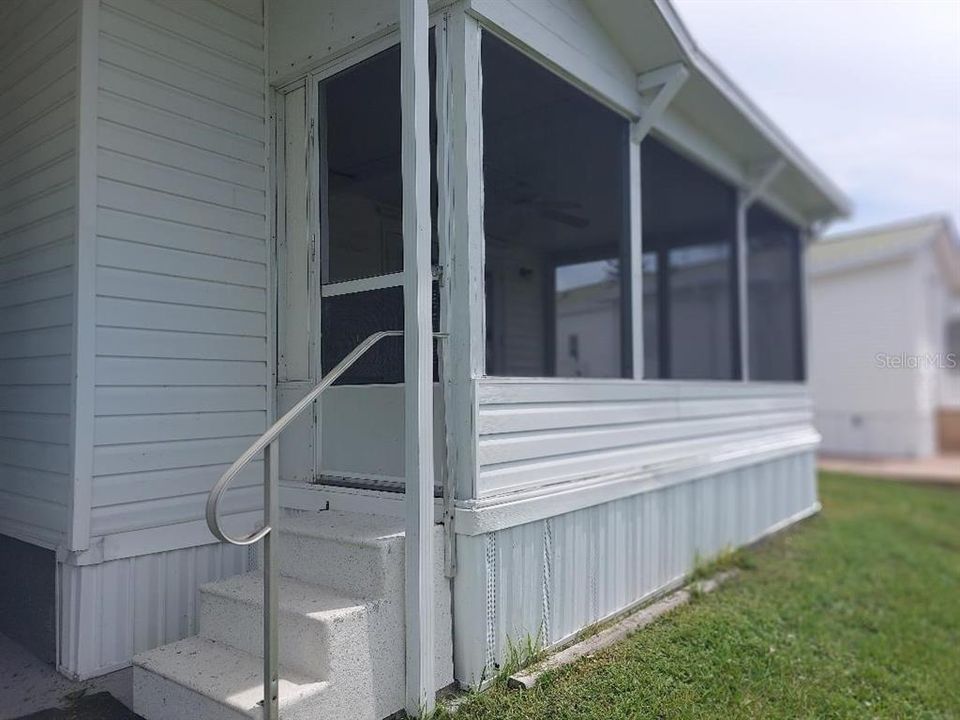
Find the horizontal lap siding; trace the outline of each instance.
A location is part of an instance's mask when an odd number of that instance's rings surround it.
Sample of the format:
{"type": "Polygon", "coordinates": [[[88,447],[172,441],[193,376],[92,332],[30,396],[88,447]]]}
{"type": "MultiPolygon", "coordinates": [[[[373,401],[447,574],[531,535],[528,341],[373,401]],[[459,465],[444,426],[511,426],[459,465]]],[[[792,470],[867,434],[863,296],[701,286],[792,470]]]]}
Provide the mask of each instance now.
{"type": "MultiPolygon", "coordinates": [[[[179,2],[163,0],[104,0],[101,5],[98,125],[98,226],[96,288],[96,373],[92,534],[99,535],[184,523],[202,518],[206,494],[219,476],[265,428],[267,404],[267,288],[265,118],[262,11],[258,2],[179,2]]],[[[259,508],[262,466],[256,462],[242,473],[225,503],[226,514],[259,508]]]]}
{"type": "Polygon", "coordinates": [[[761,445],[772,439],[812,435],[810,402],[803,387],[765,385],[601,382],[501,382],[490,380],[480,382],[479,429],[480,497],[562,481],[582,479],[610,473],[687,461],[700,456],[754,443],[761,445]]]}
{"type": "Polygon", "coordinates": [[[68,523],[71,468],[71,398],[75,269],[76,137],[77,4],[66,0],[36,0],[29,2],[9,2],[0,7],[0,531],[52,545],[61,541],[68,523]]]}

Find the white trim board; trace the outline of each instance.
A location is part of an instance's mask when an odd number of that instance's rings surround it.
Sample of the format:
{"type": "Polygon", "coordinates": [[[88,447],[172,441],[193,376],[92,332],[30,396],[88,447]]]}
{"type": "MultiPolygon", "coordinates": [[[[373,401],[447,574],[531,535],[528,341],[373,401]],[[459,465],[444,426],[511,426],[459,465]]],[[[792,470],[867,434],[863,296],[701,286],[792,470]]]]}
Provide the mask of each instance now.
{"type": "MultiPolygon", "coordinates": [[[[220,543],[210,532],[204,519],[116,533],[92,538],[89,549],[78,552],[69,553],[64,559],[67,564],[80,566],[97,564],[108,561],[220,543]]],[[[251,532],[262,525],[263,511],[255,511],[226,516],[225,524],[231,533],[251,532]]]]}
{"type": "Polygon", "coordinates": [[[812,428],[804,432],[794,432],[745,446],[742,442],[729,446],[720,445],[711,454],[702,454],[690,459],[662,465],[651,465],[593,478],[458,503],[456,510],[456,533],[464,535],[477,535],[536,521],[657,489],[788,456],[814,450],[820,442],[820,436],[812,428]]]}
{"type": "Polygon", "coordinates": [[[75,263],[76,283],[74,293],[73,403],[71,418],[73,429],[72,487],[66,545],[69,550],[84,550],[90,543],[91,505],[94,462],[94,399],[95,389],[96,273],[98,159],[99,43],[100,8],[98,0],[83,0],[79,6],[76,117],[77,144],[76,159],[76,206],[75,263]]]}
{"type": "MultiPolygon", "coordinates": [[[[405,517],[404,494],[359,488],[350,488],[304,483],[281,483],[281,508],[285,511],[295,511],[318,512],[329,510],[381,515],[392,517],[405,517]]],[[[443,504],[441,499],[435,498],[434,502],[435,514],[435,522],[439,523],[443,517],[443,504]]]]}

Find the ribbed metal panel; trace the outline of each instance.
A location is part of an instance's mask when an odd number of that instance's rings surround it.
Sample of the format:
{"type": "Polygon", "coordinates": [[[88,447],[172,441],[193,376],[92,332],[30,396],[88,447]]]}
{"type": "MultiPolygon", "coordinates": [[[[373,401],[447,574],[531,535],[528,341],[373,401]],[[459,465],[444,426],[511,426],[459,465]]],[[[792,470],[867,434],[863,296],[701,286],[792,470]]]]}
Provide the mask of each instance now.
{"type": "Polygon", "coordinates": [[[217,544],[202,546],[117,560],[89,566],[60,565],[61,621],[60,668],[72,676],[86,678],[127,666],[134,654],[194,634],[196,630],[198,588],[201,584],[244,572],[249,568],[246,548],[217,544]]]}
{"type": "Polygon", "coordinates": [[[580,630],[670,586],[692,571],[698,557],[705,559],[750,542],[816,506],[815,458],[813,452],[804,452],[726,472],[666,486],[609,503],[586,508],[533,523],[508,528],[484,536],[460,538],[461,557],[455,641],[458,645],[458,680],[475,685],[484,674],[484,659],[503,660],[509,642],[539,636],[545,645],[561,642],[580,630]],[[496,602],[481,606],[470,603],[473,567],[462,560],[474,553],[473,544],[495,549],[493,567],[486,563],[486,587],[496,589],[496,602]],[[470,649],[471,639],[478,634],[469,626],[475,621],[487,630],[487,647],[470,649]],[[497,632],[494,638],[488,637],[491,626],[497,632]]]}

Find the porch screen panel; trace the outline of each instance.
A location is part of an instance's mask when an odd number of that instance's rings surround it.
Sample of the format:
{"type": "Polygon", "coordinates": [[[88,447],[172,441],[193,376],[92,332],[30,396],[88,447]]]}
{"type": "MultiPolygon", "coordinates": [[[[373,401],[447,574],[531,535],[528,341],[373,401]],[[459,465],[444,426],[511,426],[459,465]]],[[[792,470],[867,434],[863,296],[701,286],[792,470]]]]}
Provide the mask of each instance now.
{"type": "Polygon", "coordinates": [[[798,228],[784,220],[762,205],[756,203],[747,213],[748,255],[748,284],[750,379],[761,381],[800,381],[804,378],[803,357],[802,311],[801,307],[802,285],[800,257],[801,240],[798,228]]]}
{"type": "Polygon", "coordinates": [[[485,32],[482,39],[483,92],[486,355],[486,374],[501,376],[621,377],[630,374],[629,315],[623,310],[628,297],[625,287],[629,238],[627,207],[628,121],[497,38],[485,32]]]}
{"type": "MultiPolygon", "coordinates": [[[[372,333],[383,330],[404,330],[403,286],[385,288],[324,298],[321,331],[323,343],[322,373],[326,374],[362,341],[372,333]]],[[[404,381],[403,337],[383,339],[362,357],[335,384],[356,385],[382,383],[400,383],[404,381]]],[[[439,331],[439,288],[435,281],[432,286],[433,318],[433,331],[439,331]]],[[[438,360],[436,346],[434,352],[434,380],[438,380],[438,360]]]]}
{"type": "Polygon", "coordinates": [[[690,379],[734,379],[740,375],[737,365],[738,329],[736,306],[735,228],[735,189],[654,138],[647,136],[641,147],[644,298],[644,320],[645,376],[649,378],[690,379]]]}
{"type": "MultiPolygon", "coordinates": [[[[320,200],[321,326],[321,372],[328,372],[366,337],[377,330],[403,330],[403,269],[400,56],[400,46],[393,46],[319,83],[320,200]]],[[[384,339],[342,377],[338,384],[398,383],[403,381],[403,338],[384,339]]],[[[434,89],[435,67],[435,41],[431,34],[429,47],[431,155],[436,151],[436,130],[434,89]]],[[[431,189],[434,263],[437,257],[436,180],[431,176],[431,189]]],[[[436,287],[434,293],[434,327],[438,324],[439,313],[436,287]]]]}

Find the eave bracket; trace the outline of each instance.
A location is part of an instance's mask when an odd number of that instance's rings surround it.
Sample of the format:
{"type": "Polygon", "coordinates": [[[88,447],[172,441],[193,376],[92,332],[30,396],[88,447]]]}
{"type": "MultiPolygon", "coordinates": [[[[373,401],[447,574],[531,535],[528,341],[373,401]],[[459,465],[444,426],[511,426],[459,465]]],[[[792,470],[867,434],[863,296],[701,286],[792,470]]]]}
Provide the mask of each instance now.
{"type": "Polygon", "coordinates": [[[741,193],[740,202],[744,209],[748,209],[767,189],[771,184],[779,175],[786,166],[786,162],[783,157],[779,157],[767,165],[756,177],[757,179],[741,193]]]}
{"type": "Polygon", "coordinates": [[[631,138],[633,142],[640,143],[659,120],[670,103],[682,87],[689,76],[689,72],[685,64],[680,61],[639,75],[637,87],[644,99],[644,110],[639,120],[633,124],[631,138]],[[652,98],[647,98],[652,94],[652,98]]]}

